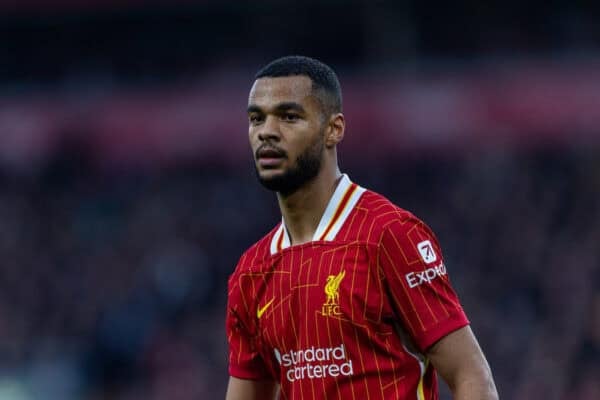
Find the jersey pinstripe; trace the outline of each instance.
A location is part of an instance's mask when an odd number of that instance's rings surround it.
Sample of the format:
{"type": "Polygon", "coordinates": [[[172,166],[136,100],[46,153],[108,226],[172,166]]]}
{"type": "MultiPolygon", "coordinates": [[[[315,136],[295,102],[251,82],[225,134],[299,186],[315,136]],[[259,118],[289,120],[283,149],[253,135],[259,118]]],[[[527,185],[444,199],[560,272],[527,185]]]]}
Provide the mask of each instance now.
{"type": "Polygon", "coordinates": [[[435,373],[423,354],[428,347],[447,334],[466,325],[468,321],[450,284],[438,242],[429,228],[412,214],[396,206],[380,195],[362,188],[344,176],[331,199],[312,241],[302,245],[290,246],[284,221],[242,255],[229,281],[227,320],[230,375],[245,379],[273,379],[281,383],[281,399],[437,399],[437,382],[435,373]]]}

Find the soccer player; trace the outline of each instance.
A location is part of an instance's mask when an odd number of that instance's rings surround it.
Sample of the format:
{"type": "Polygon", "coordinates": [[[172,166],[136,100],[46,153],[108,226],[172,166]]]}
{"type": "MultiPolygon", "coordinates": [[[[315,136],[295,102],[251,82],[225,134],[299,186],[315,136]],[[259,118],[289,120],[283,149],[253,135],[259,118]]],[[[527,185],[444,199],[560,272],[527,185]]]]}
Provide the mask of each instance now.
{"type": "Polygon", "coordinates": [[[455,399],[471,400],[496,399],[497,394],[490,370],[457,297],[451,286],[438,241],[428,227],[415,216],[393,204],[383,196],[361,187],[339,171],[335,146],[344,138],[345,127],[340,86],[333,69],[316,60],[298,55],[274,60],[258,72],[250,92],[248,105],[249,137],[259,182],[276,193],[283,220],[243,254],[229,281],[227,319],[226,323],[229,347],[229,379],[226,400],[305,399],[383,400],[400,399],[438,399],[436,372],[446,381],[455,399]]]}

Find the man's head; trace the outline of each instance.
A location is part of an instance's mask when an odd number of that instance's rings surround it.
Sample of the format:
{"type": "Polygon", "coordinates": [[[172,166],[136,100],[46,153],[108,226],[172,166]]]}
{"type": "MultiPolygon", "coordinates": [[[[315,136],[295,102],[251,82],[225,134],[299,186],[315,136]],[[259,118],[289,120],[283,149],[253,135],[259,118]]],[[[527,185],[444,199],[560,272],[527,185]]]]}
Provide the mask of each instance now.
{"type": "Polygon", "coordinates": [[[256,73],[255,79],[297,76],[306,76],[312,81],[312,93],[320,103],[325,118],[333,113],[342,113],[342,96],[340,84],[336,73],[327,65],[315,59],[303,56],[287,56],[275,60],[265,66],[256,73]]]}
{"type": "Polygon", "coordinates": [[[250,143],[255,157],[255,164],[258,178],[265,187],[285,195],[290,194],[319,175],[323,168],[337,168],[335,145],[343,138],[344,128],[344,118],[341,113],[342,103],[340,85],[336,75],[332,69],[319,61],[307,57],[297,56],[289,56],[273,61],[258,72],[249,96],[248,110],[250,143]]]}

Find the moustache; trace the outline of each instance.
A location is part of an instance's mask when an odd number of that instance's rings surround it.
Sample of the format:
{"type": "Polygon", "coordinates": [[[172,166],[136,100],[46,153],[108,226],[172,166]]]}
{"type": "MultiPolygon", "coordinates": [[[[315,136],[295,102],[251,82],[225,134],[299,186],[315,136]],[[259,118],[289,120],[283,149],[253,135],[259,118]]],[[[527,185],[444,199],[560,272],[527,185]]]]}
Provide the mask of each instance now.
{"type": "Polygon", "coordinates": [[[255,155],[256,160],[261,157],[270,157],[283,158],[287,158],[287,154],[286,151],[270,144],[263,144],[256,150],[255,155]]]}

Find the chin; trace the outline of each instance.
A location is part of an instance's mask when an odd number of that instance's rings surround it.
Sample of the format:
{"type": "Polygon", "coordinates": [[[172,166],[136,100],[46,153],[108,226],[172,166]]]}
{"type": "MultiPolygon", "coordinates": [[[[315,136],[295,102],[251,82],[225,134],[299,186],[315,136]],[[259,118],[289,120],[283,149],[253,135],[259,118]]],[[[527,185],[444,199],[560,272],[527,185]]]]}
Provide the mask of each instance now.
{"type": "Polygon", "coordinates": [[[273,170],[260,170],[258,173],[258,178],[262,181],[277,181],[283,179],[286,175],[285,171],[281,170],[277,170],[271,169],[273,170]]]}
{"type": "Polygon", "coordinates": [[[266,180],[279,179],[282,177],[286,175],[286,171],[282,169],[276,168],[267,169],[261,168],[257,168],[257,174],[260,180],[266,180]]]}
{"type": "Polygon", "coordinates": [[[256,169],[256,174],[258,179],[262,186],[269,190],[276,192],[282,192],[286,193],[291,190],[290,185],[290,181],[288,175],[285,170],[273,169],[262,170],[256,169]]]}

